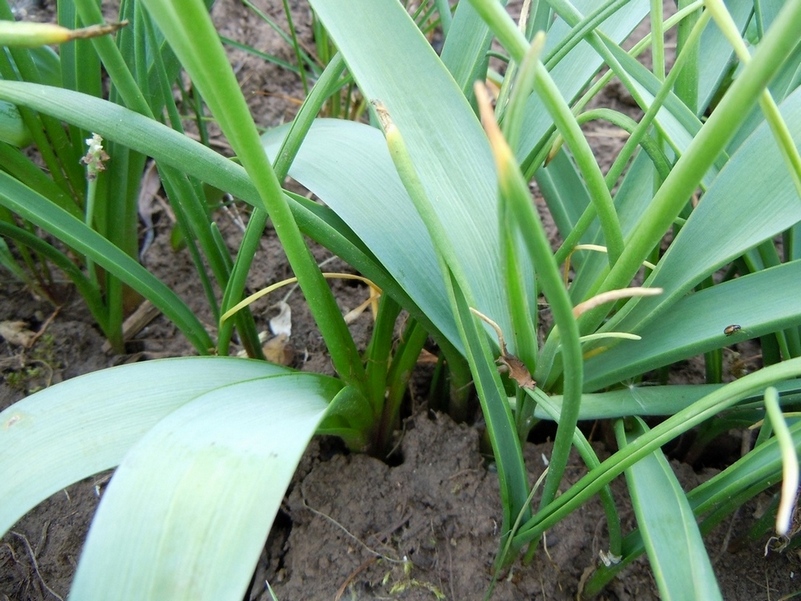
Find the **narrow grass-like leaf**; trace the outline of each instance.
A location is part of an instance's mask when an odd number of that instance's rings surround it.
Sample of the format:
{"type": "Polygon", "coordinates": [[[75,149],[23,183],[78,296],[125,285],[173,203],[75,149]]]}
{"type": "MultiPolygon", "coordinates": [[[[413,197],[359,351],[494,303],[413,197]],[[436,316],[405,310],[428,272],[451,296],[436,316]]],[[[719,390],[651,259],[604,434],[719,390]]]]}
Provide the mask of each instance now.
{"type": "MultiPolygon", "coordinates": [[[[508,539],[514,535],[509,529],[520,514],[525,521],[532,514],[528,502],[528,481],[520,444],[517,438],[513,419],[504,388],[493,360],[485,331],[478,324],[463,294],[453,281],[451,292],[465,346],[465,351],[482,405],[482,412],[490,433],[499,479],[503,521],[501,536],[501,549],[505,548],[508,539]]],[[[508,557],[498,556],[497,564],[512,561],[522,546],[511,543],[512,552],[508,557]]]]}
{"type": "Polygon", "coordinates": [[[462,91],[463,95],[469,99],[473,100],[473,86],[475,82],[483,80],[486,76],[488,61],[487,53],[492,39],[492,35],[487,26],[469,2],[460,2],[456,8],[448,35],[446,36],[441,55],[443,62],[462,91]]]}
{"type": "Polygon", "coordinates": [[[543,509],[521,528],[516,536],[517,544],[521,545],[537,538],[545,531],[578,507],[621,472],[666,443],[716,414],[736,404],[746,397],[762,390],[769,385],[801,375],[801,359],[791,359],[780,364],[772,365],[712,392],[686,409],[675,414],[602,463],[599,467],[591,471],[572,487],[543,509]]]}
{"type": "MultiPolygon", "coordinates": [[[[778,21],[765,38],[751,61],[744,69],[678,162],[656,194],[648,209],[627,244],[621,259],[610,272],[599,291],[627,286],[640,267],[642,262],[656,245],[692,194],[706,172],[732,136],[732,123],[745,115],[756,102],[778,67],[797,44],[797,35],[790,23],[801,16],[801,1],[789,1],[783,11],[783,20],[778,21]]],[[[586,313],[581,319],[582,331],[594,329],[606,313],[606,308],[586,313]]]]}
{"type": "MultiPolygon", "coordinates": [[[[759,445],[725,470],[687,493],[687,499],[694,513],[698,516],[711,512],[712,519],[704,518],[700,525],[702,533],[706,534],[725,516],[741,506],[744,502],[762,492],[777,482],[781,473],[781,457],[776,439],[772,438],[763,444],[759,445]]],[[[587,596],[595,595],[618,573],[644,552],[644,544],[639,532],[635,531],[626,537],[624,544],[625,555],[620,563],[608,567],[600,566],[588,581],[584,591],[587,596]]],[[[795,423],[790,429],[796,450],[801,450],[801,423],[795,423]]]]}
{"type": "MultiPolygon", "coordinates": [[[[709,27],[704,34],[698,55],[704,59],[699,61],[697,85],[698,89],[697,114],[701,114],[710,108],[725,81],[731,74],[732,68],[731,61],[733,50],[719,28],[709,27]]],[[[744,32],[749,21],[752,17],[755,2],[751,0],[738,0],[727,2],[727,8],[741,32],[744,32]]]]}
{"type": "MultiPolygon", "coordinates": [[[[583,394],[578,420],[592,420],[607,419],[630,416],[669,415],[685,409],[722,385],[714,384],[710,385],[637,386],[633,385],[614,391],[583,394]]],[[[535,411],[534,416],[539,419],[552,419],[549,412],[538,406],[535,411]]],[[[555,408],[561,408],[562,400],[561,395],[552,395],[548,397],[555,408]]]]}
{"type": "MultiPolygon", "coordinates": [[[[448,302],[443,279],[433,245],[423,222],[413,205],[397,174],[380,131],[354,122],[338,120],[318,120],[310,130],[290,170],[290,175],[312,191],[330,207],[352,228],[442,333],[455,345],[461,346],[448,302]]],[[[287,130],[285,126],[266,133],[263,138],[268,155],[275,155],[287,130]]]]}
{"type": "Polygon", "coordinates": [[[247,172],[259,194],[259,205],[269,213],[289,262],[298,278],[299,285],[310,302],[309,307],[326,343],[336,369],[345,380],[351,383],[364,382],[364,370],[360,356],[332,294],[301,234],[272,167],[263,151],[253,119],[206,8],[200,0],[187,0],[178,5],[150,0],[145,0],[145,5],[197,86],[247,172]]]}
{"type": "MultiPolygon", "coordinates": [[[[596,73],[602,62],[596,51],[586,44],[579,44],[564,58],[551,68],[549,72],[564,99],[571,103],[596,73]]],[[[515,151],[526,173],[529,168],[528,163],[542,138],[553,124],[539,96],[533,93],[527,104],[526,117],[519,147],[515,151]]],[[[619,43],[632,31],[648,12],[648,0],[636,0],[626,4],[625,10],[619,10],[604,21],[600,28],[610,39],[619,43]]],[[[556,19],[547,31],[545,55],[547,61],[550,53],[566,37],[571,33],[571,28],[563,19],[556,19]]],[[[588,14],[598,7],[598,3],[588,0],[573,3],[576,9],[583,14],[588,14]]]]}
{"type": "MultiPolygon", "coordinates": [[[[782,458],[778,440],[773,436],[763,443],[756,446],[753,450],[720,473],[689,492],[688,497],[695,511],[700,515],[715,509],[723,501],[734,496],[739,491],[748,489],[761,483],[765,489],[779,481],[782,470],[782,458]]],[[[788,427],[797,453],[801,448],[801,423],[797,422],[788,427]]]]}
{"type": "Polygon", "coordinates": [[[311,436],[324,414],[332,392],[340,384],[302,373],[236,383],[207,393],[189,401],[160,421],[126,454],[104,494],[88,536],[72,587],[71,598],[80,600],[129,599],[241,600],[288,484],[311,436]]]}
{"type": "Polygon", "coordinates": [[[777,510],[775,532],[781,536],[788,536],[793,522],[793,516],[798,498],[799,478],[799,464],[797,455],[788,426],[779,404],[777,388],[770,387],[765,390],[765,408],[775,434],[783,464],[781,499],[777,510]]]}
{"type": "MultiPolygon", "coordinates": [[[[605,485],[598,493],[607,518],[609,542],[609,553],[613,556],[620,556],[621,552],[622,538],[620,519],[610,487],[605,485]]],[[[588,469],[593,469],[599,466],[600,462],[590,443],[579,428],[575,428],[573,434],[573,443],[588,469]]],[[[525,391],[529,395],[537,399],[537,408],[547,415],[549,419],[558,421],[561,413],[561,408],[554,398],[546,395],[540,391],[525,391]]],[[[533,554],[531,549],[529,555],[533,554]]]]}
{"type": "Polygon", "coordinates": [[[9,103],[4,102],[0,104],[0,141],[7,144],[18,147],[24,147],[30,144],[32,140],[30,133],[22,119],[17,108],[13,105],[9,103]]]}
{"type": "MultiPolygon", "coordinates": [[[[572,306],[557,266],[553,258],[545,230],[535,211],[527,185],[511,150],[494,120],[486,97],[479,99],[483,123],[491,144],[498,171],[500,204],[520,229],[523,244],[530,255],[532,263],[537,265],[540,287],[552,307],[555,324],[559,329],[562,341],[562,355],[565,365],[566,376],[564,388],[564,399],[549,470],[542,492],[542,505],[549,503],[555,495],[564,473],[579,412],[583,374],[583,365],[576,321],[572,313],[572,306]]],[[[537,365],[536,374],[547,376],[551,366],[547,357],[537,365]]],[[[517,232],[513,229],[504,232],[506,236],[515,236],[517,232]]],[[[500,224],[504,230],[507,222],[500,224]]],[[[517,309],[527,310],[528,306],[517,309]]]]}
{"type": "MultiPolygon", "coordinates": [[[[339,78],[346,65],[338,53],[326,67],[311,91],[307,96],[293,122],[287,135],[272,162],[278,179],[284,180],[301,144],[313,122],[314,118],[319,112],[329,96],[337,93],[339,78]]],[[[222,303],[222,313],[226,312],[243,297],[249,271],[256,254],[268,217],[265,211],[257,210],[251,216],[237,254],[236,260],[229,279],[225,285],[222,303]]],[[[232,333],[233,322],[222,322],[219,327],[218,342],[218,353],[227,354],[232,333]]],[[[260,349],[260,345],[256,345],[257,353],[260,349]]],[[[334,250],[328,245],[329,250],[334,250]]]]}
{"type": "MultiPolygon", "coordinates": [[[[706,601],[722,598],[692,510],[682,489],[665,457],[659,449],[645,457],[626,470],[626,479],[637,521],[644,540],[649,559],[662,599],[688,600],[693,599],[706,601]]],[[[623,446],[648,430],[642,420],[637,420],[634,431],[624,432],[621,421],[616,429],[619,443],[623,446]]]]}
{"type": "MultiPolygon", "coordinates": [[[[532,68],[533,72],[534,88],[566,143],[571,148],[577,164],[591,193],[590,198],[595,205],[604,234],[610,266],[616,262],[622,250],[623,242],[618,215],[614,210],[612,198],[599,167],[593,156],[587,140],[581,132],[579,126],[555,80],[539,61],[534,61],[532,68]]],[[[472,0],[474,5],[493,28],[496,34],[516,61],[522,62],[529,49],[529,44],[523,35],[514,25],[507,14],[498,10],[498,5],[488,3],[484,0],[472,0]]]]}
{"type": "MultiPolygon", "coordinates": [[[[260,205],[257,191],[241,166],[172,129],[118,105],[78,93],[33,84],[0,81],[0,97],[8,98],[19,104],[29,105],[66,121],[100,133],[104,138],[120,142],[217,188],[223,189],[255,206],[260,205]]],[[[315,236],[389,291],[396,284],[377,271],[367,248],[354,239],[348,239],[352,234],[342,229],[342,222],[328,210],[296,197],[292,208],[307,235],[315,236]]],[[[416,317],[430,323],[426,316],[429,312],[440,317],[436,323],[455,344],[460,344],[453,326],[446,325],[452,318],[447,310],[444,290],[437,293],[413,296],[416,303],[424,296],[441,305],[439,311],[427,306],[416,317]]],[[[431,251],[422,263],[408,263],[400,270],[410,282],[417,277],[424,287],[436,289],[439,276],[438,267],[430,281],[415,275],[416,269],[429,269],[435,260],[430,242],[425,240],[431,251]]],[[[378,156],[376,169],[391,163],[379,131],[362,126],[374,137],[372,147],[370,140],[359,141],[378,156]]],[[[352,223],[362,223],[360,234],[372,242],[367,233],[379,233],[371,219],[357,218],[352,223]]],[[[324,158],[334,160],[336,156],[309,154],[307,160],[313,163],[324,158]]],[[[387,253],[382,259],[390,264],[394,253],[387,253]]],[[[302,163],[306,155],[302,152],[295,162],[296,166],[302,163]]],[[[393,275],[403,283],[404,278],[396,271],[393,275]]],[[[385,184],[392,190],[392,180],[384,180],[385,184]]],[[[417,227],[423,229],[418,217],[417,227]]],[[[397,298],[403,295],[397,288],[397,298]]]]}
{"type": "Polygon", "coordinates": [[[177,295],[129,256],[80,221],[6,174],[0,172],[0,203],[21,216],[56,236],[71,247],[91,258],[97,263],[145,296],[174,322],[200,353],[206,353],[213,347],[213,343],[198,319],[177,295]]]}
{"type": "MultiPolygon", "coordinates": [[[[451,239],[442,235],[446,230],[434,203],[428,195],[402,134],[383,105],[377,105],[376,110],[384,130],[388,149],[398,175],[432,239],[445,280],[450,302],[476,385],[498,469],[503,510],[503,519],[501,549],[510,533],[511,520],[517,515],[528,516],[530,511],[527,505],[527,478],[519,442],[515,436],[514,422],[505,399],[505,391],[490,353],[487,337],[481,335],[473,313],[476,302],[468,270],[451,239]]],[[[499,342],[502,354],[506,355],[506,346],[499,342]]]]}
{"type": "MultiPolygon", "coordinates": [[[[662,104],[653,120],[664,139],[679,156],[684,152],[700,129],[702,123],[667,87],[659,80],[636,60],[618,46],[609,43],[605,46],[626,71],[631,90],[644,108],[650,107],[658,96],[662,99],[662,104]]],[[[725,157],[716,157],[715,168],[706,173],[703,181],[705,186],[710,185],[716,173],[725,163],[725,157]]],[[[701,27],[709,20],[704,18],[701,27]]]]}
{"type": "MultiPolygon", "coordinates": [[[[0,235],[28,247],[41,256],[45,257],[61,270],[69,277],[84,300],[93,317],[101,329],[105,332],[108,328],[105,308],[100,290],[94,283],[89,280],[72,260],[54,247],[32,233],[7,222],[0,220],[0,235]]],[[[4,241],[2,243],[3,266],[12,271],[15,275],[23,280],[27,277],[25,273],[17,273],[15,261],[4,241]]]]}
{"type": "MultiPolygon", "coordinates": [[[[665,294],[657,298],[641,299],[630,312],[615,317],[609,327],[636,330],[636,324],[655,318],[659,313],[716,269],[740,255],[746,250],[786,229],[789,225],[801,221],[801,204],[798,200],[798,194],[782,160],[767,124],[763,124],[730,159],[659,263],[655,272],[648,280],[649,285],[663,287],[665,294]],[[697,250],[702,240],[707,240],[714,233],[717,244],[699,257],[697,250]],[[752,198],[761,198],[760,210],[754,213],[752,198]]],[[[797,141],[801,141],[801,91],[796,91],[780,106],[789,130],[797,141]]]]}

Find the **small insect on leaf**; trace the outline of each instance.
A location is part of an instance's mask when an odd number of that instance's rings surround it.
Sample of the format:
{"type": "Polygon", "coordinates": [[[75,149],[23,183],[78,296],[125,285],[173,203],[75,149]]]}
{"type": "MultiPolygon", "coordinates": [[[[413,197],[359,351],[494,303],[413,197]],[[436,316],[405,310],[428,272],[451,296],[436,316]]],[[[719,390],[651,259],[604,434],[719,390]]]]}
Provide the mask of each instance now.
{"type": "Polygon", "coordinates": [[[734,324],[728,326],[724,329],[724,333],[726,336],[730,336],[734,334],[742,329],[740,325],[734,324]]]}

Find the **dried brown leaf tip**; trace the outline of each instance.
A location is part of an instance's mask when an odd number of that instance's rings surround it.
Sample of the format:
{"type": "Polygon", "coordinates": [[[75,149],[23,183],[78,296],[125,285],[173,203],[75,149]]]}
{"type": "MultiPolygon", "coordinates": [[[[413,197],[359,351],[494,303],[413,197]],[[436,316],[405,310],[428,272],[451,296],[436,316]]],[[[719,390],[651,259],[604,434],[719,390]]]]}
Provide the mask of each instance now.
{"type": "Polygon", "coordinates": [[[496,359],[496,363],[500,366],[499,370],[508,374],[521,388],[528,389],[534,389],[537,385],[530,372],[522,361],[514,355],[508,352],[500,326],[487,316],[475,309],[469,308],[472,313],[490,325],[496,332],[501,350],[501,355],[496,359]]]}
{"type": "Polygon", "coordinates": [[[502,354],[496,361],[502,368],[506,368],[510,377],[522,388],[529,389],[534,389],[536,384],[529,371],[521,360],[512,354],[509,354],[504,346],[502,349],[502,354]]]}

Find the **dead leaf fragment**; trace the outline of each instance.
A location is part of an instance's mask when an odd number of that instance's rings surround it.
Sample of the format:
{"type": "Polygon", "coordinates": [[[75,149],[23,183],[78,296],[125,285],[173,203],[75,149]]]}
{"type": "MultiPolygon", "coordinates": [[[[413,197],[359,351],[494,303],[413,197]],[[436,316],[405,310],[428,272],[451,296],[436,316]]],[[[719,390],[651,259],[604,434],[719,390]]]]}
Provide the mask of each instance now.
{"type": "Polygon", "coordinates": [[[31,345],[37,334],[27,328],[27,323],[23,321],[2,321],[0,324],[0,335],[11,344],[17,346],[21,346],[27,348],[31,345]]]}
{"type": "Polygon", "coordinates": [[[291,335],[291,328],[292,324],[291,309],[289,305],[286,302],[282,301],[275,306],[279,309],[279,314],[269,320],[270,329],[275,336],[279,336],[283,335],[287,340],[291,335]]]}
{"type": "Polygon", "coordinates": [[[515,356],[507,352],[505,346],[502,350],[502,355],[495,361],[500,365],[507,369],[509,377],[516,381],[519,387],[526,389],[534,389],[536,384],[529,371],[521,360],[515,356]]]}
{"type": "Polygon", "coordinates": [[[294,351],[287,345],[288,341],[288,337],[284,334],[280,334],[268,340],[263,346],[262,349],[267,360],[273,363],[281,365],[290,365],[294,358],[294,351]]]}

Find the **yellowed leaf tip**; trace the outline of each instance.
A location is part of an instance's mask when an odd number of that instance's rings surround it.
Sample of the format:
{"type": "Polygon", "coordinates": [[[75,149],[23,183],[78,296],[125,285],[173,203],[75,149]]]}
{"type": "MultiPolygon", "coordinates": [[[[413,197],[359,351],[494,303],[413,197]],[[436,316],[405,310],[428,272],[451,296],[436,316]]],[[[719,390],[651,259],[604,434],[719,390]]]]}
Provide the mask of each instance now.
{"type": "Polygon", "coordinates": [[[84,39],[102,36],[113,33],[129,24],[128,19],[120,22],[114,22],[92,25],[81,29],[73,30],[70,36],[71,39],[84,39]]]}
{"type": "Polygon", "coordinates": [[[577,318],[584,313],[602,304],[618,300],[624,298],[639,296],[651,296],[661,294],[664,290],[660,288],[631,287],[629,288],[614,290],[599,294],[577,305],[573,310],[573,315],[577,318]]]}
{"type": "Polygon", "coordinates": [[[513,155],[495,119],[488,92],[482,83],[476,82],[474,86],[474,90],[479,108],[482,125],[488,138],[499,169],[500,170],[505,169],[508,164],[513,161],[513,155]]]}

